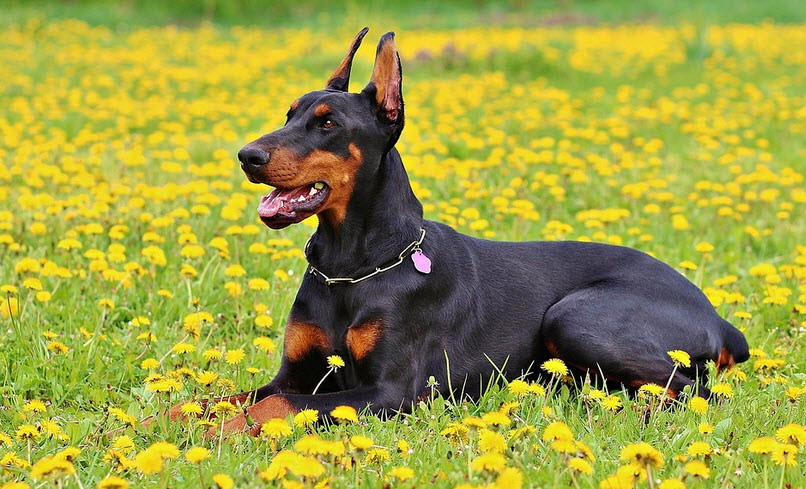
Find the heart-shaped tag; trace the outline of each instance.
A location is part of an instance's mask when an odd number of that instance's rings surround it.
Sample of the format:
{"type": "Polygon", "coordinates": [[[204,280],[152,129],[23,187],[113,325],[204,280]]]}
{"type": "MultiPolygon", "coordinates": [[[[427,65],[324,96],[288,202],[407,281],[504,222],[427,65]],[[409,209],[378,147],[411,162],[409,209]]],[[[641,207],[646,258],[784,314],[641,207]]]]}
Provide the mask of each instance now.
{"type": "Polygon", "coordinates": [[[416,269],[420,272],[424,274],[429,274],[431,271],[431,260],[420,250],[416,250],[411,256],[413,262],[416,269]]]}

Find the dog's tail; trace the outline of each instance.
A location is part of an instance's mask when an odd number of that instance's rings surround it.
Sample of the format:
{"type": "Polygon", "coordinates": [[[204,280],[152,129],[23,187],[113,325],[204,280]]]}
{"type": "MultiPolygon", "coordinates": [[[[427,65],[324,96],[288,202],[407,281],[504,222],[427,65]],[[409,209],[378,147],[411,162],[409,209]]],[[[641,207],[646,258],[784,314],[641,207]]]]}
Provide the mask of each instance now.
{"type": "Polygon", "coordinates": [[[723,321],[724,341],[722,350],[717,363],[718,370],[731,367],[737,363],[741,363],[746,361],[750,358],[749,350],[749,346],[745,337],[740,331],[727,321],[723,321]]]}

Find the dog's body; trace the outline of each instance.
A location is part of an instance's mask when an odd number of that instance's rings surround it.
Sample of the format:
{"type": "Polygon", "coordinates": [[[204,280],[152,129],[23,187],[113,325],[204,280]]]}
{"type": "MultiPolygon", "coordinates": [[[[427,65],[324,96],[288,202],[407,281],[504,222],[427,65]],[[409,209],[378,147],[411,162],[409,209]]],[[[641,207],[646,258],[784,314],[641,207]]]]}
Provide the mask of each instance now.
{"type": "MultiPolygon", "coordinates": [[[[371,82],[360,94],[346,93],[352,58],[367,29],[358,34],[346,57],[324,91],[309,93],[293,103],[286,126],[245,146],[238,155],[248,179],[278,187],[260,203],[259,213],[267,226],[278,229],[318,213],[320,226],[305,249],[309,263],[286,327],[282,365],[274,381],[259,389],[235,397],[241,403],[257,402],[249,408],[253,434],[264,420],[312,408],[325,415],[341,404],[383,413],[406,409],[427,390],[429,376],[436,378],[441,395],[477,397],[499,369],[508,380],[525,375],[536,378],[540,364],[551,357],[561,358],[576,374],[602,377],[608,382],[634,388],[646,383],[666,384],[675,368],[666,351],[683,350],[691,355],[691,367],[677,369],[668,387],[673,397],[689,385],[692,393],[707,397],[705,363],[712,359],[720,369],[748,359],[748,347],[743,335],[718,315],[702,292],[674,269],[641,252],[628,248],[581,242],[495,242],[464,236],[443,224],[424,220],[421,205],[414,195],[395,144],[403,127],[402,75],[392,33],[382,37],[371,82]],[[328,371],[327,356],[336,354],[345,359],[346,366],[327,376],[315,395],[311,393],[328,371]],[[412,262],[413,253],[420,250],[431,262],[431,269],[412,262]],[[329,282],[331,278],[354,279],[329,282]]],[[[227,431],[248,429],[247,417],[242,415],[226,423],[227,431]]]]}

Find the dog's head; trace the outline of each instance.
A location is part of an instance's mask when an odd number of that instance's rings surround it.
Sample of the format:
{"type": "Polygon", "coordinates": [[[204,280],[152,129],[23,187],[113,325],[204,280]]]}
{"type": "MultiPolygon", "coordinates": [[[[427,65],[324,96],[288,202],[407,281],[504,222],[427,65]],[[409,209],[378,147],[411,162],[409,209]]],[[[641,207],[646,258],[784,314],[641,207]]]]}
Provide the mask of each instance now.
{"type": "Polygon", "coordinates": [[[360,93],[348,93],[348,86],[353,58],[368,29],[364,28],[353,40],[347,54],[323,90],[306,93],[291,104],[283,127],[244,146],[238,154],[242,169],[250,181],[276,187],[259,203],[258,212],[265,225],[275,229],[282,228],[316,214],[334,227],[344,220],[356,182],[361,180],[360,176],[374,174],[384,154],[396,143],[404,124],[401,64],[395,45],[393,31],[384,35],[378,45],[372,79],[360,93]]]}

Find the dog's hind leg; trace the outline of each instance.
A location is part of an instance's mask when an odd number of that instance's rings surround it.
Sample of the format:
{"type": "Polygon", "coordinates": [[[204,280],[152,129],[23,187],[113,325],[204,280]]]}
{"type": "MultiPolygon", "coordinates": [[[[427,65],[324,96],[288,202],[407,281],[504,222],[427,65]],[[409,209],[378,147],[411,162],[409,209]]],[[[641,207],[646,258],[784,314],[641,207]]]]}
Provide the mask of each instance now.
{"type": "Polygon", "coordinates": [[[706,387],[692,379],[697,375],[697,368],[676,369],[666,351],[678,349],[689,353],[694,364],[703,365],[704,359],[713,357],[719,349],[686,334],[686,328],[678,328],[676,323],[679,319],[673,309],[660,304],[649,303],[631,294],[605,287],[597,289],[586,289],[572,293],[549,308],[544,317],[541,335],[547,350],[551,355],[561,359],[574,369],[594,375],[604,375],[606,381],[635,389],[650,382],[668,388],[670,397],[675,397],[687,387],[691,393],[707,398],[711,395],[706,387]]]}

